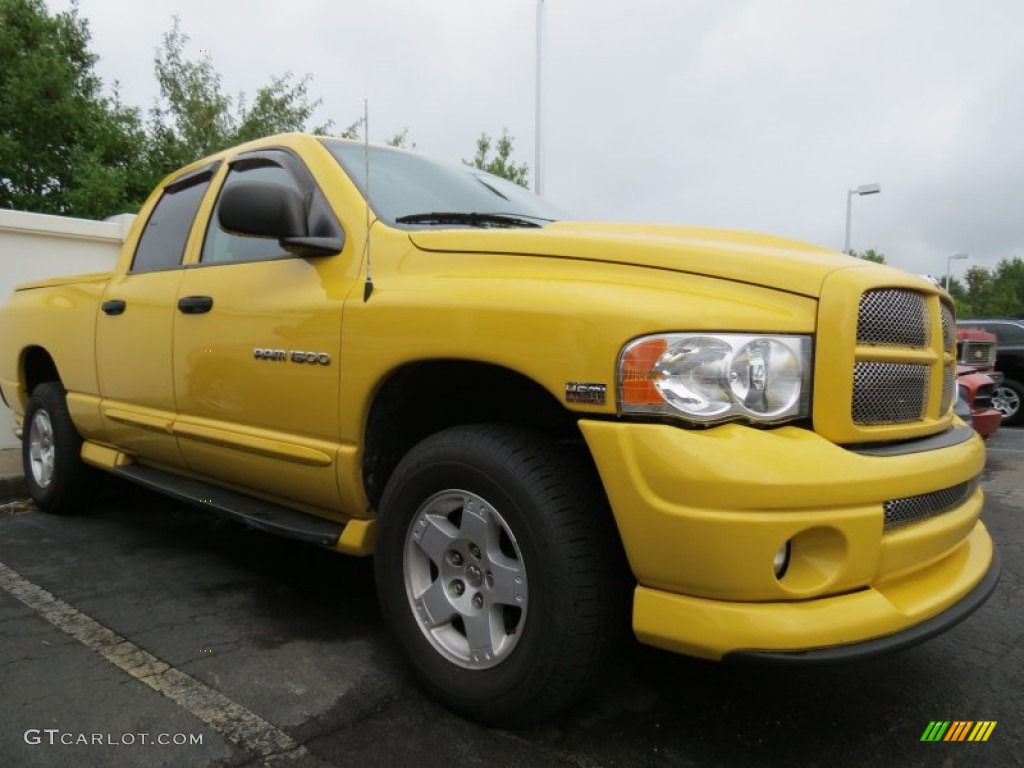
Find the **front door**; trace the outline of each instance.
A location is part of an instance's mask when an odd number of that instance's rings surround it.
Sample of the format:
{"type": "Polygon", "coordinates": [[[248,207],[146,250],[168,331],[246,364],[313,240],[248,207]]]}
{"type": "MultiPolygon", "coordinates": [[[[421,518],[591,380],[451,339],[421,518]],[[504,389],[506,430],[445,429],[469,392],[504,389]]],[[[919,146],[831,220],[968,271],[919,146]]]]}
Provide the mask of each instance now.
{"type": "MultiPolygon", "coordinates": [[[[191,302],[192,310],[174,315],[174,373],[177,415],[175,429],[186,464],[194,472],[323,510],[340,509],[336,467],[339,431],[339,357],[343,303],[353,278],[345,276],[344,262],[351,256],[351,248],[336,256],[303,258],[285,252],[275,240],[232,235],[218,226],[216,206],[210,219],[198,263],[186,269],[178,290],[178,303],[191,302]]],[[[307,170],[295,156],[275,150],[240,156],[232,162],[222,188],[246,179],[297,187],[317,219],[316,227],[339,227],[307,170]]]]}

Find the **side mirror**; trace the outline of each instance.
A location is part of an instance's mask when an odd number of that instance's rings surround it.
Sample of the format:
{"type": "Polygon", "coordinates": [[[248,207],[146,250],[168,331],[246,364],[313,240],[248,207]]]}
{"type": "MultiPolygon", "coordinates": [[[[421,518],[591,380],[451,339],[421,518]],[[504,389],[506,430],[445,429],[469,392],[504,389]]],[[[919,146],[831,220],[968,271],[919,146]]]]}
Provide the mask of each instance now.
{"type": "Polygon", "coordinates": [[[282,238],[301,237],[306,235],[305,209],[299,194],[293,189],[277,183],[262,181],[240,181],[227,187],[221,195],[218,217],[221,227],[230,233],[248,236],[282,238]]]}
{"type": "Polygon", "coordinates": [[[290,187],[273,182],[252,180],[233,183],[222,192],[218,207],[218,221],[223,229],[233,234],[245,236],[264,237],[277,239],[285,250],[303,257],[338,254],[343,249],[343,239],[339,237],[309,237],[305,207],[299,192],[290,187]]]}

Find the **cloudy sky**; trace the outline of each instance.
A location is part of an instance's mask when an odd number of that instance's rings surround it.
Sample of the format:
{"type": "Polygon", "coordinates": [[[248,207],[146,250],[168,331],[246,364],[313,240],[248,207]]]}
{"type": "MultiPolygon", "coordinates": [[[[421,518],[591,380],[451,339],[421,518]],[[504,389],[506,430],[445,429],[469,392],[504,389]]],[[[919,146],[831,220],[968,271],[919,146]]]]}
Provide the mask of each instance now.
{"type": "MultiPolygon", "coordinates": [[[[944,273],[947,255],[966,252],[971,260],[954,262],[954,274],[1024,252],[1024,2],[1007,0],[544,0],[542,167],[545,196],[583,218],[663,222],[774,232],[842,249],[848,188],[878,182],[882,194],[853,198],[852,247],[883,251],[891,264],[917,272],[944,273]]],[[[312,92],[324,100],[318,117],[342,128],[361,115],[364,97],[370,102],[371,139],[380,141],[406,126],[419,151],[454,160],[472,157],[476,135],[511,130],[518,159],[533,164],[536,0],[296,0],[272,4],[231,0],[79,0],[80,14],[90,21],[100,77],[120,81],[123,101],[148,108],[156,97],[152,57],[174,15],[180,16],[192,56],[210,55],[229,92],[251,92],[285,71],[313,75],[312,92]]],[[[47,0],[52,11],[67,9],[65,0],[47,0]]]]}

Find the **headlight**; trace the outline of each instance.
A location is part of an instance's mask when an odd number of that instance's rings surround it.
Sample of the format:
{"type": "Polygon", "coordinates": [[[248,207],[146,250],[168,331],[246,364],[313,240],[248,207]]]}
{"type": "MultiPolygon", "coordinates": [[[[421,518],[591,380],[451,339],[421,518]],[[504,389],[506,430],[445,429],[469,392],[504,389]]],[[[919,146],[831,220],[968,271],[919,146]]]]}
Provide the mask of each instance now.
{"type": "Polygon", "coordinates": [[[674,333],[643,337],[628,344],[620,355],[617,379],[620,411],[624,413],[661,413],[703,423],[740,419],[771,423],[806,417],[809,412],[809,385],[811,366],[811,337],[794,335],[694,334],[674,333]]]}
{"type": "Polygon", "coordinates": [[[967,389],[963,384],[958,384],[957,388],[957,396],[953,405],[953,412],[967,423],[971,423],[972,418],[971,409],[969,402],[969,394],[967,389]]]}

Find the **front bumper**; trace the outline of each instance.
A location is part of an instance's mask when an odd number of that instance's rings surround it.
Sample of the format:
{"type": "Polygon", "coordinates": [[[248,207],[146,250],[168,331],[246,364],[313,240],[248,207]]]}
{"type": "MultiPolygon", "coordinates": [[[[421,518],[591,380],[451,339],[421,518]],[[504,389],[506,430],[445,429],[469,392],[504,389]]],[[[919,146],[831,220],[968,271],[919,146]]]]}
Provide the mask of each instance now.
{"type": "Polygon", "coordinates": [[[985,440],[1000,429],[1002,419],[1002,413],[994,409],[985,409],[971,412],[971,422],[973,427],[985,440]]]}
{"type": "Polygon", "coordinates": [[[975,480],[985,463],[982,442],[975,434],[935,449],[915,452],[912,445],[890,455],[859,453],[841,448],[806,430],[788,427],[765,431],[733,424],[697,432],[664,425],[584,421],[580,425],[601,475],[637,585],[634,604],[633,629],[643,643],[714,660],[739,651],[795,652],[849,646],[909,632],[932,619],[946,627],[968,606],[978,607],[990,590],[970,598],[978,586],[998,573],[992,541],[980,519],[983,495],[973,489],[953,507],[919,522],[885,531],[884,502],[917,498],[975,480]],[[784,576],[776,577],[772,562],[784,543],[791,544],[790,564],[784,576]]]}
{"type": "Polygon", "coordinates": [[[965,619],[982,605],[991,595],[998,583],[1001,567],[998,550],[993,550],[990,566],[982,581],[966,596],[939,614],[900,632],[848,645],[841,645],[805,651],[786,652],[756,651],[738,651],[727,656],[728,660],[747,660],[791,664],[837,663],[861,660],[890,653],[919,643],[939,635],[965,619]]]}

